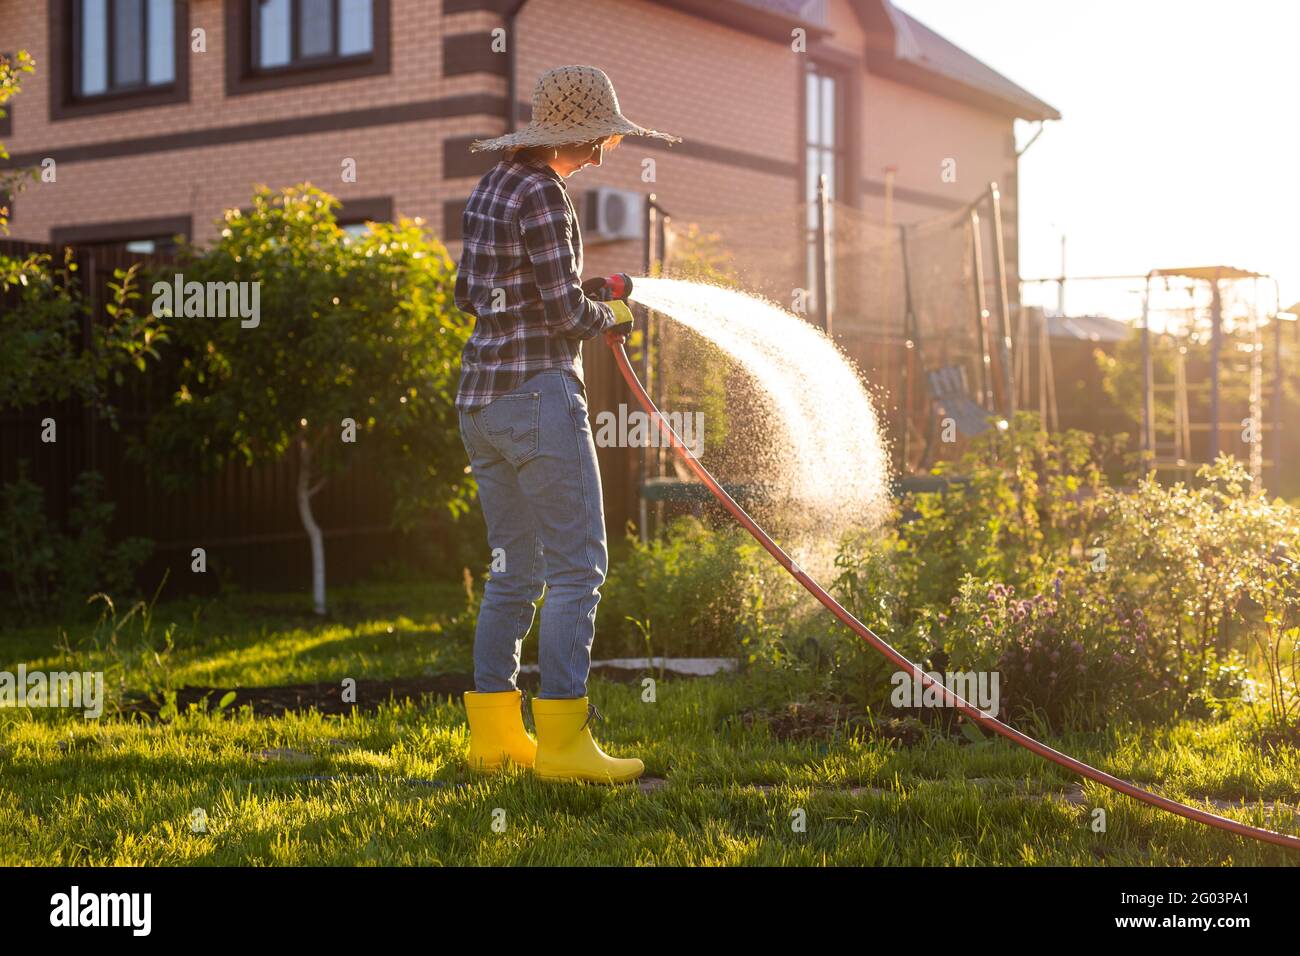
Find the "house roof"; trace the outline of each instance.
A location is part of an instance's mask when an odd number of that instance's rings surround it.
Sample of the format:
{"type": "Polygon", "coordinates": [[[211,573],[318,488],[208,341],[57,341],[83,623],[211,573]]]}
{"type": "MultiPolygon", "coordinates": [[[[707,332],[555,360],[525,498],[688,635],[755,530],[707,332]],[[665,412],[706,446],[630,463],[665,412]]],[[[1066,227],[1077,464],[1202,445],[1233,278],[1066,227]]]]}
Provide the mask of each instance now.
{"type": "Polygon", "coordinates": [[[1048,333],[1051,338],[1087,342],[1114,343],[1124,341],[1130,334],[1130,326],[1120,321],[1105,316],[1095,315],[1067,316],[1048,314],[1046,320],[1048,333]]]}
{"type": "Polygon", "coordinates": [[[1188,267],[1155,269],[1151,271],[1151,276],[1171,276],[1205,280],[1237,279],[1252,278],[1265,278],[1266,275],[1230,266],[1205,266],[1201,267],[1188,267]]]}
{"type": "MultiPolygon", "coordinates": [[[[849,0],[850,6],[867,34],[866,67],[870,72],[1003,115],[1030,120],[1060,120],[1061,113],[886,0],[849,0]]],[[[811,40],[828,36],[827,0],[655,0],[659,3],[744,31],[788,42],[792,27],[803,27],[811,40]]]]}
{"type": "Polygon", "coordinates": [[[1058,111],[895,6],[888,0],[853,0],[852,5],[868,34],[867,69],[871,72],[942,95],[968,102],[993,112],[1029,120],[1056,120],[1062,118],[1058,111]]]}
{"type": "Polygon", "coordinates": [[[896,33],[896,57],[934,74],[988,95],[1009,105],[1022,120],[1060,120],[1061,113],[1024,88],[1017,85],[967,52],[885,0],[885,5],[891,13],[896,33]]]}

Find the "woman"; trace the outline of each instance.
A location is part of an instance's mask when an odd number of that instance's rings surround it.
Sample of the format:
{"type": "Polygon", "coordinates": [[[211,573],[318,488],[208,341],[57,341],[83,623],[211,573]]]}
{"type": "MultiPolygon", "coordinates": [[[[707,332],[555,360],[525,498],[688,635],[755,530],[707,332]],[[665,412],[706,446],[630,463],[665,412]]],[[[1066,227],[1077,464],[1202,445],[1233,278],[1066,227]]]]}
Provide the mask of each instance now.
{"type": "Polygon", "coordinates": [[[511,151],[478,184],[466,206],[456,305],[477,319],[463,354],[457,404],[462,437],[477,482],[493,561],[474,635],[475,691],[465,695],[472,767],[495,771],[507,761],[533,768],[540,777],[614,783],[636,780],[645,767],[639,758],[618,759],[605,754],[591,737],[590,720],[598,714],[585,695],[599,594],[608,566],[600,481],[582,381],[581,342],[631,319],[621,282],[597,279],[581,284],[582,247],[577,218],[563,179],[588,166],[601,166],[604,152],[627,134],[676,139],[638,126],[622,117],[612,84],[602,71],[590,66],[567,66],[542,74],[534,91],[532,121],[520,132],[473,144],[472,149],[511,151]],[[533,702],[536,742],[523,727],[523,696],[516,686],[522,642],[546,586],[539,631],[540,693],[533,702]]]}

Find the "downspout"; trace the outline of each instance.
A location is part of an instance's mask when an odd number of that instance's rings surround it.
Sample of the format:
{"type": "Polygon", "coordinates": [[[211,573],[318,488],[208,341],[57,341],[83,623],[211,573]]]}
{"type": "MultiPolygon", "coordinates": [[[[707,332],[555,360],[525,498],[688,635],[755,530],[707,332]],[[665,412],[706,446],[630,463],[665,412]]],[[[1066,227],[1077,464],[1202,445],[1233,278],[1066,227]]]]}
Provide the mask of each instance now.
{"type": "Polygon", "coordinates": [[[516,48],[517,30],[517,19],[528,0],[518,0],[505,15],[505,24],[508,62],[507,79],[507,133],[515,132],[517,128],[517,96],[518,82],[517,78],[518,60],[516,48]]]}

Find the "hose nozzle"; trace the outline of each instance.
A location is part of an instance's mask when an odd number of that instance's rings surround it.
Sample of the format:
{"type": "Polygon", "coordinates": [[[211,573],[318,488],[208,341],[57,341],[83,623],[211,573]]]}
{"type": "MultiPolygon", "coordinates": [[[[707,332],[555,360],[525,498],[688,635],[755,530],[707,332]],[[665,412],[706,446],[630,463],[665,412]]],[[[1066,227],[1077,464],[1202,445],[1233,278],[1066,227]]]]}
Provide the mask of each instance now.
{"type": "Polygon", "coordinates": [[[633,286],[631,277],[625,273],[616,273],[606,278],[606,287],[610,299],[626,300],[630,296],[633,286]]]}
{"type": "Polygon", "coordinates": [[[596,301],[607,302],[625,300],[630,296],[632,289],[632,279],[627,273],[617,273],[610,276],[592,279],[581,284],[585,294],[596,301]]]}

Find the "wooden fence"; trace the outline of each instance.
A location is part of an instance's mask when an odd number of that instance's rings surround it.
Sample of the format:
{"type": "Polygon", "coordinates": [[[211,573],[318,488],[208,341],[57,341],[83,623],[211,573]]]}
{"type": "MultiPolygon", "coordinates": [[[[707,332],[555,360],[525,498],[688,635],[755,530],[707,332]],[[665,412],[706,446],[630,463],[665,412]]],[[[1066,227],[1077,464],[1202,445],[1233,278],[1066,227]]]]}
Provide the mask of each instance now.
{"type": "MultiPolygon", "coordinates": [[[[47,516],[54,525],[69,532],[73,482],[80,473],[94,469],[104,477],[105,499],[114,503],[113,537],[142,536],[155,542],[155,557],[143,571],[140,584],[149,590],[169,571],[168,593],[213,591],[223,578],[254,589],[307,589],[310,582],[310,554],[295,506],[295,466],[292,460],[250,468],[235,464],[179,493],[165,493],[146,469],[126,453],[132,438],[140,435],[153,410],[169,399],[175,384],[163,365],[130,380],[109,395],[118,417],[116,429],[95,409],[74,400],[15,410],[0,408],[0,484],[15,480],[24,461],[27,476],[45,491],[47,516]],[[202,546],[208,555],[208,574],[191,573],[191,550],[202,546]],[[57,442],[42,442],[42,422],[51,417],[57,424],[57,442]]],[[[460,574],[460,567],[485,564],[481,518],[476,509],[456,527],[447,519],[435,519],[416,533],[399,534],[390,526],[391,502],[372,469],[359,465],[329,482],[313,500],[314,511],[326,535],[329,583],[342,584],[373,571],[378,562],[411,565],[435,574],[460,574]]],[[[164,257],[134,255],[114,248],[72,247],[80,283],[91,305],[82,319],[82,347],[90,342],[91,323],[105,319],[103,309],[115,269],[168,262],[164,257]]],[[[62,249],[3,239],[0,252],[15,256],[45,251],[61,260],[62,249]]]]}

